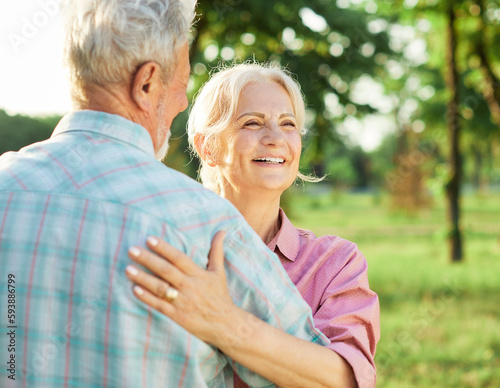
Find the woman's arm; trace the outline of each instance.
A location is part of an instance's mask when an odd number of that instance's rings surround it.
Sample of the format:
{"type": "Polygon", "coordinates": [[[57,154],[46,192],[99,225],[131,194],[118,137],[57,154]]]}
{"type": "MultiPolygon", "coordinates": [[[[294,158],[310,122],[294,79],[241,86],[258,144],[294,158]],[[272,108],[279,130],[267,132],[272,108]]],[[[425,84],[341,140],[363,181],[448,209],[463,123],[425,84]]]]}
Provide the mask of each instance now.
{"type": "Polygon", "coordinates": [[[236,306],[232,301],[227,288],[224,266],[223,243],[224,233],[217,233],[212,243],[207,270],[202,269],[187,256],[164,241],[154,238],[148,240],[148,247],[158,255],[137,247],[132,248],[129,252],[131,259],[142,265],[159,277],[152,276],[132,266],[127,267],[127,276],[139,286],[134,287],[135,294],[139,299],[172,319],[187,330],[202,340],[218,348],[233,360],[282,387],[355,387],[356,385],[351,367],[343,358],[333,351],[322,346],[299,339],[272,326],[236,306]],[[174,299],[167,300],[165,296],[170,286],[178,290],[178,296],[174,299]]]}
{"type": "Polygon", "coordinates": [[[249,313],[236,307],[236,311],[231,320],[227,320],[225,326],[227,330],[226,339],[214,344],[232,359],[282,387],[356,387],[354,376],[350,366],[343,358],[330,349],[292,336],[256,318],[249,313]],[[233,333],[238,333],[238,325],[251,321],[252,330],[239,337],[235,338],[233,333]]]}

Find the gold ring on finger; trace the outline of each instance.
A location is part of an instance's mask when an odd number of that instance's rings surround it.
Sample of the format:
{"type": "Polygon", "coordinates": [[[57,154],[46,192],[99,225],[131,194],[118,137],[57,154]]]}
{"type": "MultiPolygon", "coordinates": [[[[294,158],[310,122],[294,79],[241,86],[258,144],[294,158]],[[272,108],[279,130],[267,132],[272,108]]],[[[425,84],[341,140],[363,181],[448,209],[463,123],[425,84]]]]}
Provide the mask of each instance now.
{"type": "Polygon", "coordinates": [[[164,298],[165,299],[169,302],[171,302],[177,298],[179,293],[178,294],[178,290],[172,287],[168,287],[165,293],[164,298]]]}

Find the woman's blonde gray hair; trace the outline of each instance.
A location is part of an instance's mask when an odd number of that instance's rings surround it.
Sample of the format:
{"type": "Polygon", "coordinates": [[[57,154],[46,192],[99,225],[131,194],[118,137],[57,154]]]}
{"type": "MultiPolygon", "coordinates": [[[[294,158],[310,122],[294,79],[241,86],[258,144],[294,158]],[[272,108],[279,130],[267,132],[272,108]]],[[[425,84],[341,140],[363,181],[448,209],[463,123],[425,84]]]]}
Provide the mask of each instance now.
{"type": "MultiPolygon", "coordinates": [[[[305,102],[299,85],[288,71],[274,64],[262,64],[254,62],[249,62],[230,66],[219,66],[208,82],[204,84],[198,92],[191,110],[188,123],[188,140],[192,151],[200,160],[199,176],[204,186],[217,193],[221,194],[222,176],[218,166],[211,167],[204,156],[199,154],[195,145],[195,135],[201,135],[203,143],[200,148],[210,150],[210,158],[216,160],[220,158],[220,135],[224,130],[233,126],[240,95],[245,86],[251,83],[275,82],[283,87],[290,96],[300,134],[305,135],[307,131],[305,127],[305,102]]],[[[318,178],[306,176],[298,172],[298,178],[310,182],[318,181],[318,178]]]]}
{"type": "Polygon", "coordinates": [[[64,61],[67,68],[73,101],[85,101],[85,87],[91,85],[102,85],[127,82],[140,65],[149,61],[157,62],[161,66],[165,81],[169,80],[175,70],[177,53],[186,42],[195,15],[194,10],[196,0],[66,0],[63,4],[65,23],[64,61]]]}

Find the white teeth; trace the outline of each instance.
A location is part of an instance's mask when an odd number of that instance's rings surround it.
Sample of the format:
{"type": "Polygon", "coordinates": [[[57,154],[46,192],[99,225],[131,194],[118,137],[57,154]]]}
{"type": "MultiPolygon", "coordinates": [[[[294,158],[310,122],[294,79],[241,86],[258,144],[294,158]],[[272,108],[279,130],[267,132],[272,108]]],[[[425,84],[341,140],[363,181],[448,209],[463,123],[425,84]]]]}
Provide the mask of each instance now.
{"type": "Polygon", "coordinates": [[[284,162],[284,159],[280,158],[277,158],[267,157],[265,158],[258,158],[253,160],[256,161],[260,161],[268,163],[279,164],[284,162]]]}

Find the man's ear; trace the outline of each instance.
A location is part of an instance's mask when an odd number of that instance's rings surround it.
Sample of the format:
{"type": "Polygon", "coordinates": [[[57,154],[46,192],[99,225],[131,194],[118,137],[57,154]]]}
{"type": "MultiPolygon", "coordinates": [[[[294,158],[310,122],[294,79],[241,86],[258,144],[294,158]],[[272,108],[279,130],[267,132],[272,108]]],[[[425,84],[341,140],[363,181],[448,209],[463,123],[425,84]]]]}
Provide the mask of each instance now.
{"type": "Polygon", "coordinates": [[[201,157],[210,167],[215,167],[218,163],[214,159],[209,145],[205,144],[205,136],[197,132],[194,136],[194,144],[197,152],[201,157]]]}
{"type": "Polygon", "coordinates": [[[163,79],[160,66],[155,62],[150,61],[141,65],[133,77],[131,87],[131,96],[135,103],[136,103],[140,110],[145,111],[150,111],[154,108],[155,110],[164,88],[163,79]]]}

